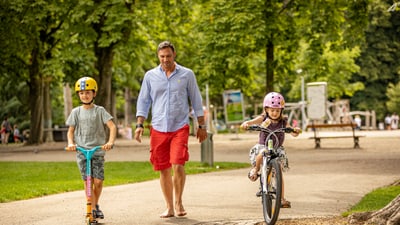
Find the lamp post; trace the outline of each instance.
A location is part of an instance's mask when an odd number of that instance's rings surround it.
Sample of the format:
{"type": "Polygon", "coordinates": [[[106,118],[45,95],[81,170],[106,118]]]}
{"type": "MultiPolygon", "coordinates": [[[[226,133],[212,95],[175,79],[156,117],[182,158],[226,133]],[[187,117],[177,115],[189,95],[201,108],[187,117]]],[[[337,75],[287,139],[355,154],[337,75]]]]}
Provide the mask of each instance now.
{"type": "MultiPolygon", "coordinates": [[[[304,76],[301,76],[301,109],[301,115],[302,113],[301,120],[301,127],[303,131],[306,127],[306,121],[305,106],[306,102],[305,101],[304,81],[304,76]]],[[[296,71],[298,75],[302,75],[300,74],[304,71],[301,69],[297,69],[296,71]]]]}

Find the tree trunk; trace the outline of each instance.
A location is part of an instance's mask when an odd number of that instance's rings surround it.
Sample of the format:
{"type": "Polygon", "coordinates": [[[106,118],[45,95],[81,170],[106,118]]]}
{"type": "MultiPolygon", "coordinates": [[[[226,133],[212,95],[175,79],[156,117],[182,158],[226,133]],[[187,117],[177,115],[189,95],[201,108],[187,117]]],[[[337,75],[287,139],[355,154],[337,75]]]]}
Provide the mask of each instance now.
{"type": "Polygon", "coordinates": [[[113,50],[113,46],[105,47],[106,48],[98,47],[95,50],[97,61],[95,65],[99,73],[97,78],[98,84],[98,92],[96,96],[96,104],[100,105],[106,108],[107,111],[111,113],[112,112],[111,101],[112,74],[112,70],[113,54],[114,56],[113,50]]]}
{"type": "Polygon", "coordinates": [[[40,144],[42,140],[43,128],[42,122],[43,114],[43,79],[39,69],[39,49],[33,49],[31,55],[31,63],[29,66],[29,75],[30,79],[29,84],[29,101],[31,114],[30,123],[30,131],[28,143],[31,144],[40,144]]]}
{"type": "Polygon", "coordinates": [[[356,213],[351,215],[349,218],[349,223],[352,224],[358,224],[362,223],[366,225],[400,225],[400,195],[399,195],[387,205],[383,208],[377,211],[373,212],[356,213]]]}
{"type": "MultiPolygon", "coordinates": [[[[113,44],[108,47],[99,47],[97,42],[95,45],[95,52],[97,60],[95,65],[99,73],[97,77],[95,77],[98,82],[98,92],[96,96],[96,104],[104,107],[111,115],[116,116],[113,113],[112,101],[112,70],[113,54],[114,56],[113,49],[113,44]]],[[[109,130],[105,125],[106,131],[106,137],[110,136],[109,135],[109,130]]],[[[116,119],[114,116],[114,122],[116,119]]],[[[105,139],[108,141],[108,138],[105,139]]]]}
{"type": "Polygon", "coordinates": [[[124,111],[124,125],[128,127],[131,127],[133,120],[132,102],[132,99],[131,92],[130,88],[126,87],[124,93],[125,104],[124,111]]]}
{"type": "Polygon", "coordinates": [[[44,82],[43,91],[43,107],[44,131],[43,142],[52,142],[54,141],[53,137],[52,126],[52,110],[50,93],[50,89],[51,77],[47,77],[44,82]]]}
{"type": "Polygon", "coordinates": [[[114,120],[117,124],[118,116],[117,111],[116,100],[117,102],[116,97],[116,91],[115,89],[111,89],[111,109],[110,113],[114,118],[114,120]]]}
{"type": "Polygon", "coordinates": [[[70,114],[73,108],[72,98],[71,89],[68,83],[67,82],[64,86],[63,90],[64,96],[64,120],[66,120],[70,114]]]}
{"type": "Polygon", "coordinates": [[[274,90],[273,84],[274,82],[274,44],[271,42],[273,41],[268,41],[268,42],[266,46],[266,93],[268,93],[274,90]]]}

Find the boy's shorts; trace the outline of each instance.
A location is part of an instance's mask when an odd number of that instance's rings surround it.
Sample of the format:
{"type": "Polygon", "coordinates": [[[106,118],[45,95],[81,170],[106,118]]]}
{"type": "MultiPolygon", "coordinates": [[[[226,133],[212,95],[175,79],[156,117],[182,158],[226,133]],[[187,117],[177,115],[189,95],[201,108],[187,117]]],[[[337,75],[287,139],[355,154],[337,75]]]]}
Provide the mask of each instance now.
{"type": "MultiPolygon", "coordinates": [[[[105,163],[104,155],[96,155],[95,153],[92,157],[92,162],[91,166],[92,178],[101,179],[99,180],[104,180],[104,161],[105,163]]],[[[76,156],[77,158],[77,163],[83,180],[86,180],[86,158],[83,154],[78,152],[76,156]]]]}
{"type": "Polygon", "coordinates": [[[185,124],[185,126],[174,132],[161,132],[151,129],[150,134],[150,160],[153,166],[153,169],[156,171],[162,170],[170,168],[172,164],[185,165],[185,162],[189,160],[188,144],[189,132],[189,126],[185,124]]]}

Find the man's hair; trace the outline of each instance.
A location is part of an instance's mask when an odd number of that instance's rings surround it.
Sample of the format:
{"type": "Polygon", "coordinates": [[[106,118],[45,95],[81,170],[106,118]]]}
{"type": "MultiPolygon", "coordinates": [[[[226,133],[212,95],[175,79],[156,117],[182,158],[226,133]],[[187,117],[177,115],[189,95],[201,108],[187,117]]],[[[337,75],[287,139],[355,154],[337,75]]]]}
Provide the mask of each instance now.
{"type": "Polygon", "coordinates": [[[165,41],[161,42],[158,46],[157,51],[158,52],[162,49],[167,48],[171,48],[173,52],[175,52],[175,48],[173,44],[171,42],[167,41],[165,41]]]}

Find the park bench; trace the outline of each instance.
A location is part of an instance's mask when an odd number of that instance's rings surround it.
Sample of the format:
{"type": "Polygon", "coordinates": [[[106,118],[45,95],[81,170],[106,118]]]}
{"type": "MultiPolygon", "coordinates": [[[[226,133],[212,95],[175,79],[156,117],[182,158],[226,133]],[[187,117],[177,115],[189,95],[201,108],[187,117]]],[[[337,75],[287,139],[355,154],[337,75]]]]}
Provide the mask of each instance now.
{"type": "Polygon", "coordinates": [[[354,148],[360,148],[359,141],[359,137],[363,137],[366,135],[360,135],[356,134],[356,127],[357,127],[355,123],[348,123],[328,124],[316,124],[312,123],[312,124],[307,125],[306,130],[310,128],[311,129],[313,130],[314,134],[314,136],[309,139],[314,139],[315,143],[315,148],[317,149],[321,148],[321,139],[326,139],[345,138],[353,138],[354,142],[354,148]],[[329,135],[331,136],[325,135],[320,135],[320,130],[323,129],[335,129],[339,128],[341,130],[347,130],[344,128],[351,128],[352,132],[351,135],[329,135]]]}

